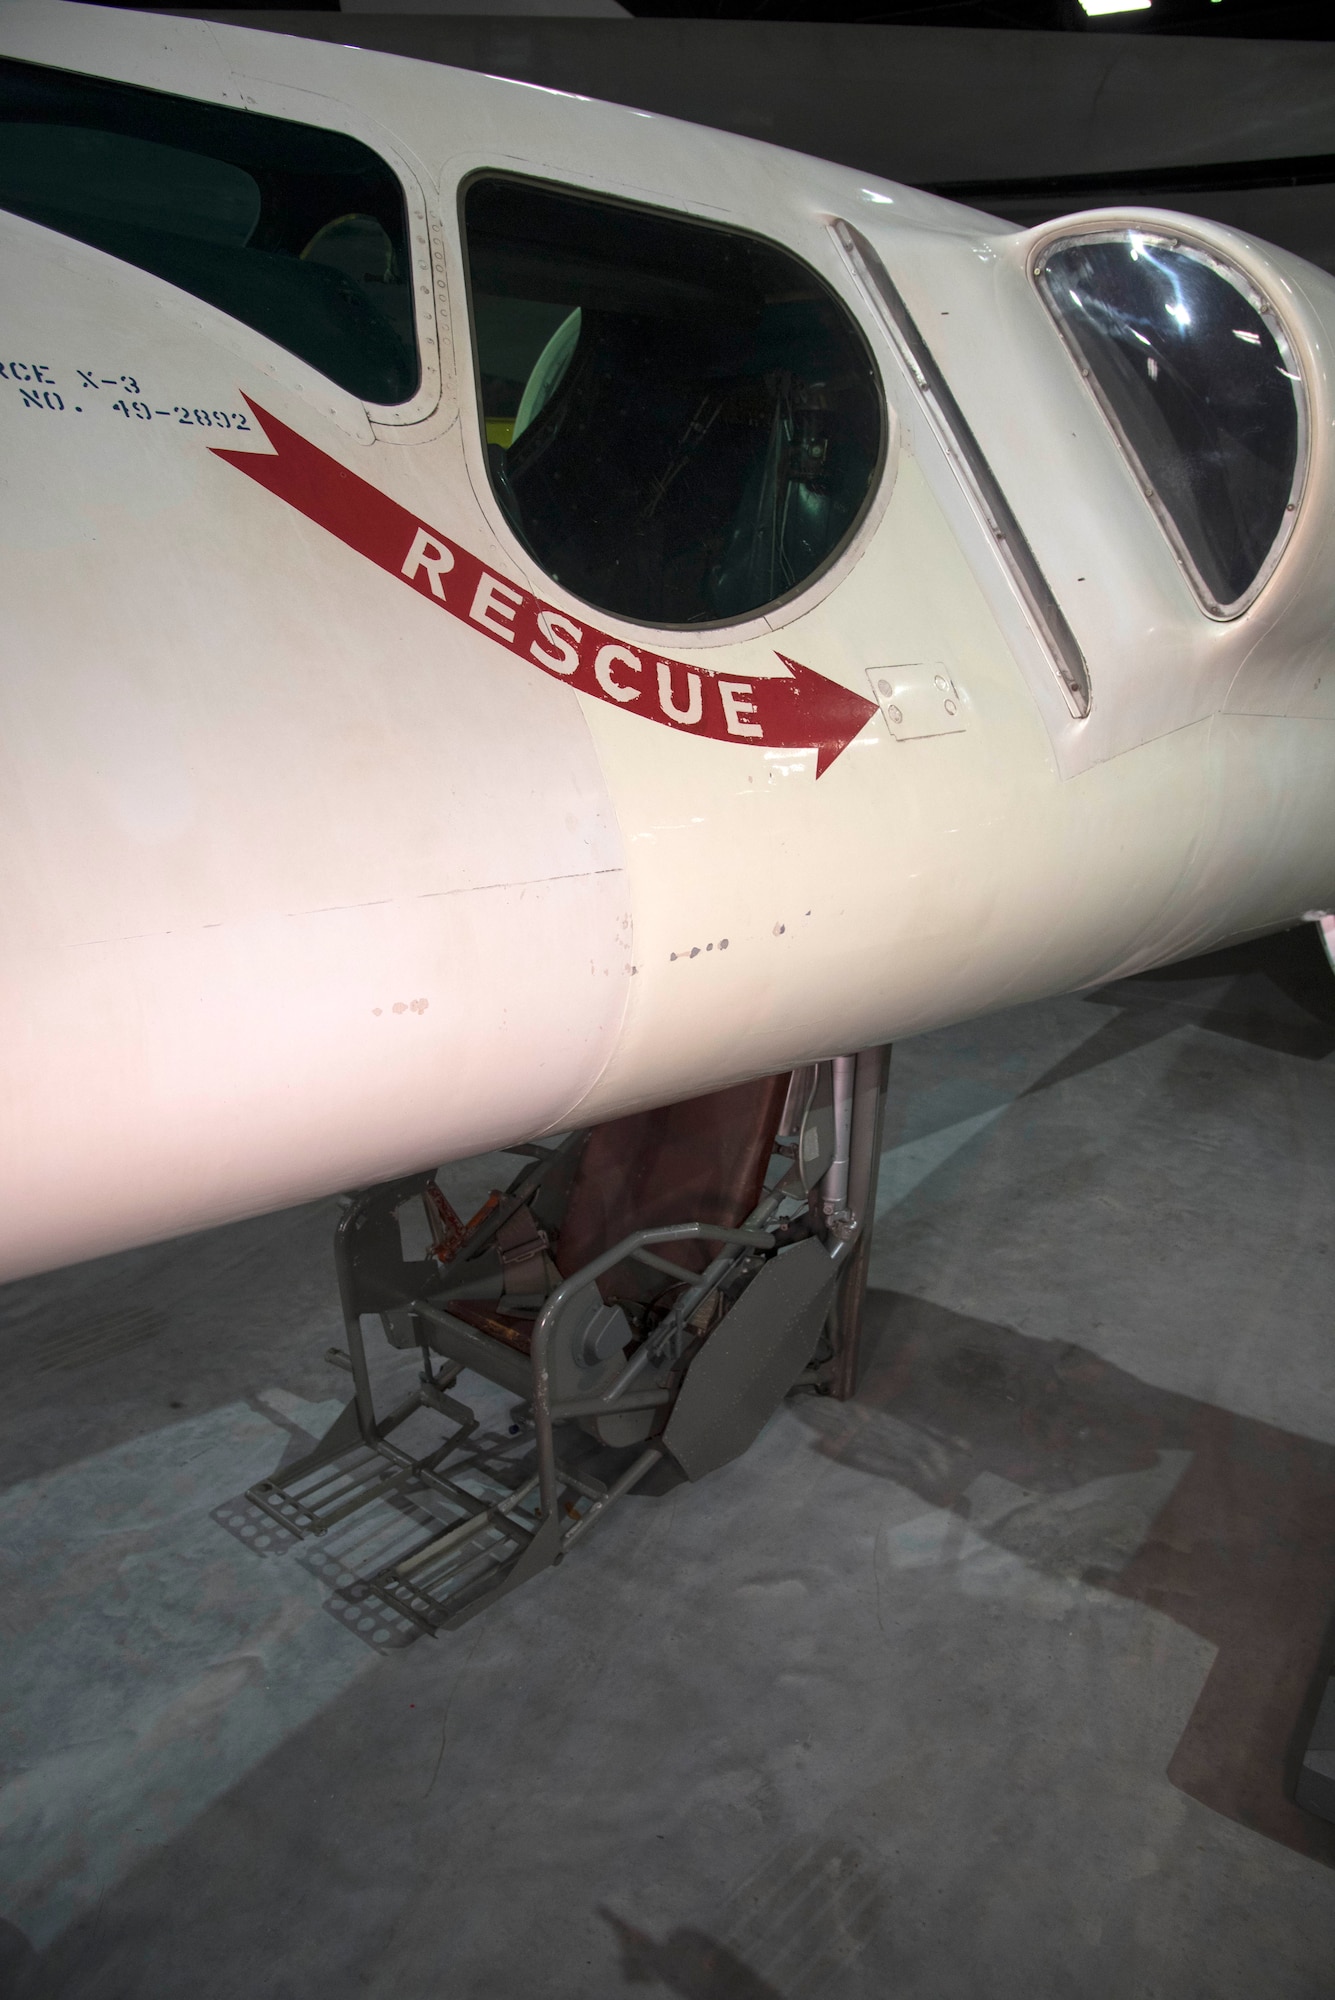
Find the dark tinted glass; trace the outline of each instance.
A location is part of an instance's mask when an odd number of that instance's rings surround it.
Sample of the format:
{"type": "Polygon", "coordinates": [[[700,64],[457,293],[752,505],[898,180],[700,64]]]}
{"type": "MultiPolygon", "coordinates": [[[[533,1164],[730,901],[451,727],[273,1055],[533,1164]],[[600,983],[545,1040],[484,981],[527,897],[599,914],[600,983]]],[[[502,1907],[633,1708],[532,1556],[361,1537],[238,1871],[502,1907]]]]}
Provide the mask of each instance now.
{"type": "Polygon", "coordinates": [[[1115,240],[1089,240],[1062,246],[1046,260],[1041,274],[1046,296],[1196,570],[1214,609],[1227,608],[1246,596],[1282,530],[1293,494],[1301,439],[1297,377],[1272,316],[1241,278],[1183,247],[1130,233],[1115,240]]]}
{"type": "Polygon", "coordinates": [[[869,354],[850,316],[810,270],[773,247],[730,232],[500,179],[484,179],[467,188],[465,216],[474,325],[493,487],[520,539],[548,574],[594,606],[640,621],[676,626],[737,618],[783,598],[828,561],[848,535],[868,496],[882,450],[882,405],[869,354]]]}
{"type": "Polygon", "coordinates": [[[392,406],[409,398],[418,383],[405,207],[400,183],[385,163],[359,141],[322,129],[63,72],[0,60],[0,206],[143,268],[249,324],[365,401],[392,406]]]}

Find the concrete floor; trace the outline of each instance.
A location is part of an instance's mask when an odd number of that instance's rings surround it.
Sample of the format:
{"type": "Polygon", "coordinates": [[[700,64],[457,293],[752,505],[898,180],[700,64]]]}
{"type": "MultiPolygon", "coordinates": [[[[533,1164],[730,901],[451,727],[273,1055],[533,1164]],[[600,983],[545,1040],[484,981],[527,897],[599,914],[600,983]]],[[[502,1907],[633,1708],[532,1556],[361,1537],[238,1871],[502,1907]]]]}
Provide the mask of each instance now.
{"type": "MultiPolygon", "coordinates": [[[[609,2000],[636,1987],[696,2000],[1228,2000],[1312,2000],[1335,1992],[1335,1832],[1285,1799],[1335,1601],[1335,1354],[1328,1287],[1335,1208],[1335,985],[1307,933],[927,1037],[896,1050],[862,1387],[854,1404],[795,1400],[743,1460],[698,1486],[624,1502],[570,1560],[456,1634],[382,1657],[333,1620],[299,1551],[263,1560],[222,1531],[210,1514],[331,1417],[345,1382],[319,1359],[339,1331],[330,1260],[331,1202],[53,1274],[0,1292],[3,1779],[0,1800],[0,1993],[33,2000],[609,2000]]],[[[460,1206],[510,1166],[483,1160],[448,1171],[460,1206]]]]}

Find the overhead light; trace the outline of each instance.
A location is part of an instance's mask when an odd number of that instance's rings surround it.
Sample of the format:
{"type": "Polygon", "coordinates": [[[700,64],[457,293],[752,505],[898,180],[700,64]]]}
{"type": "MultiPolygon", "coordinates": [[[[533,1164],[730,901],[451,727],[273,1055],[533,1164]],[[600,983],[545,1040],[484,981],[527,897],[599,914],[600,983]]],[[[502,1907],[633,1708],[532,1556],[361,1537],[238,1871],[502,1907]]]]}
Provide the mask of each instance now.
{"type": "Polygon", "coordinates": [[[1148,10],[1151,5],[1151,0],[1080,0],[1080,4],[1088,17],[1102,16],[1133,11],[1148,10]]]}

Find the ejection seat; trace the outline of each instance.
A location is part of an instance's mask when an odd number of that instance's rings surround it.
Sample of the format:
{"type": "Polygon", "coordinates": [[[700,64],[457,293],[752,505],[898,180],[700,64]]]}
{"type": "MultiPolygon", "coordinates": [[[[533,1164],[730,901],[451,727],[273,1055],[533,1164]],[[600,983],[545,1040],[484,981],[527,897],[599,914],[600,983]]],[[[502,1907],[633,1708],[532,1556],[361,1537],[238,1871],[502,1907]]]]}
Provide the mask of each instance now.
{"type": "Polygon", "coordinates": [[[849,1394],[879,1142],[887,1051],[818,1064],[568,1135],[554,1144],[513,1147],[527,1164],[464,1224],[426,1171],[346,1197],[335,1250],[347,1345],[328,1356],[352,1372],[354,1397],[314,1450],[251,1489],[246,1499],[277,1529],[326,1538],[344,1616],[380,1638],[451,1628],[564,1555],[613,1501],[647,1480],[699,1479],[743,1452],[796,1383],[849,1394]],[[417,1384],[383,1415],[377,1408],[362,1321],[377,1316],[391,1348],[421,1353],[417,1384]]]}

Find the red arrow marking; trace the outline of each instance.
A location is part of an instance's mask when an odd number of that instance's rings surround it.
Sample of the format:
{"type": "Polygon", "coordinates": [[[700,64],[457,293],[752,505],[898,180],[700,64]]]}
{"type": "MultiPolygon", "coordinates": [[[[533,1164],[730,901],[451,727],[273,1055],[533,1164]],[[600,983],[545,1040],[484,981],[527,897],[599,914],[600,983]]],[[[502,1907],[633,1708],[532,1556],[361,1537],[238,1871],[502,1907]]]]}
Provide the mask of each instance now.
{"type": "Polygon", "coordinates": [[[211,448],[215,454],[450,614],[579,691],[668,727],[717,741],[817,751],[817,778],[877,712],[876,704],[779,653],[786,675],[751,678],[670,660],[571,617],[487,569],[477,558],[247,399],[259,426],[275,451],[271,454],[211,448]]]}

